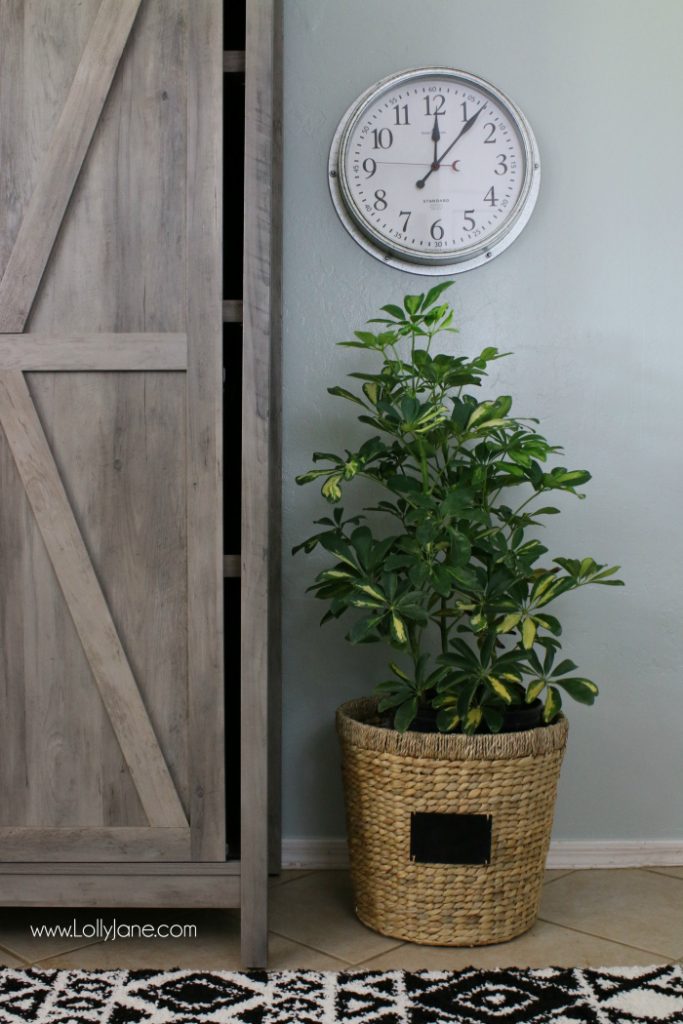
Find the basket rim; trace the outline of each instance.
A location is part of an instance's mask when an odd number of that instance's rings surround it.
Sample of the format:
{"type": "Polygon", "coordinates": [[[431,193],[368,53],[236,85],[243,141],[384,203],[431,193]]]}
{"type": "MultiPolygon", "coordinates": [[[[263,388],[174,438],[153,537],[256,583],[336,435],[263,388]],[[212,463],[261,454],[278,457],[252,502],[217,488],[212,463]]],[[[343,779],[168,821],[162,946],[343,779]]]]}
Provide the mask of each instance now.
{"type": "Polygon", "coordinates": [[[345,702],[336,711],[337,732],[343,745],[395,755],[436,760],[479,760],[484,761],[505,760],[539,756],[563,749],[566,745],[569,722],[562,713],[555,723],[524,731],[482,735],[407,732],[402,733],[369,722],[377,713],[378,698],[364,697],[345,702]]]}

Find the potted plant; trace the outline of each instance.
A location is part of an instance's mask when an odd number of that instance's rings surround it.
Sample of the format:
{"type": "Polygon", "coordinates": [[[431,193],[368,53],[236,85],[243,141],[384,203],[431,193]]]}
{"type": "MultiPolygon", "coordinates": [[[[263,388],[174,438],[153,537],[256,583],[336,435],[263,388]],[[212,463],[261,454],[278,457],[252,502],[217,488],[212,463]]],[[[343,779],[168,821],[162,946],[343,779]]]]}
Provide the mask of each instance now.
{"type": "Polygon", "coordinates": [[[455,332],[452,309],[440,299],[448,282],[384,307],[370,328],[341,343],[373,356],[380,363],[349,375],[361,388],[331,387],[329,393],[355,404],[370,435],[356,451],[313,453],[314,468],[296,479],[301,485],[318,479],[333,513],[317,521],[320,530],[293,551],[322,548],[331,560],[309,588],[329,606],[322,622],[354,614],[346,639],[355,644],[383,642],[393,650],[386,677],[375,685],[374,696],[345,704],[336,715],[342,747],[351,868],[359,919],[382,933],[417,942],[451,945],[474,945],[506,940],[529,928],[536,917],[551,830],[557,782],[567,734],[561,696],[592,705],[599,690],[594,682],[578,674],[574,662],[560,658],[562,624],[549,609],[561,596],[589,585],[622,585],[613,568],[586,558],[552,558],[537,535],[545,517],[559,514],[545,496],[556,491],[577,495],[591,474],[546,463],[562,451],[539,434],[534,420],[513,416],[511,396],[478,397],[489,364],[503,355],[490,346],[472,359],[445,351],[441,342],[455,332]],[[378,499],[361,514],[346,516],[340,504],[345,487],[358,478],[372,482],[378,499]]]}

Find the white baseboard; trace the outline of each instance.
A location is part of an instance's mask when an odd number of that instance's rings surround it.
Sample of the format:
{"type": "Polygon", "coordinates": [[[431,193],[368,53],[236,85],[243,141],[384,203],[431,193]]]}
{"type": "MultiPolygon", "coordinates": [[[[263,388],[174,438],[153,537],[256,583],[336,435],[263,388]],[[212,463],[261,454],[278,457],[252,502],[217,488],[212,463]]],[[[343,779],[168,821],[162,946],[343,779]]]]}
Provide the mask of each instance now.
{"type": "MultiPolygon", "coordinates": [[[[660,840],[592,840],[567,841],[559,840],[551,843],[547,866],[551,869],[649,867],[683,865],[683,840],[664,841],[660,840]]],[[[283,869],[340,869],[348,866],[348,857],[345,839],[307,838],[285,838],[282,843],[283,869]]]]}

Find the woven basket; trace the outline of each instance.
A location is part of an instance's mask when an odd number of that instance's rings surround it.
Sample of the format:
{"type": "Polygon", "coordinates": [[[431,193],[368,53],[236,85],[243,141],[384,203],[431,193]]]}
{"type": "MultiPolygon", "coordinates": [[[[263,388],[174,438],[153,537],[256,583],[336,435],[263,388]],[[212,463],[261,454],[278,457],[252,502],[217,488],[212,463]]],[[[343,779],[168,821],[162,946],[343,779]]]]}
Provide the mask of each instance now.
{"type": "Polygon", "coordinates": [[[516,733],[470,736],[397,732],[380,726],[374,699],[348,702],[337,711],[337,728],[342,748],[349,849],[357,915],[364,924],[382,934],[418,943],[449,946],[473,946],[507,941],[530,928],[537,915],[552,824],[557,785],[569,723],[563,716],[553,725],[516,733]],[[490,852],[487,863],[424,863],[411,858],[413,815],[419,813],[490,816],[490,852]]]}

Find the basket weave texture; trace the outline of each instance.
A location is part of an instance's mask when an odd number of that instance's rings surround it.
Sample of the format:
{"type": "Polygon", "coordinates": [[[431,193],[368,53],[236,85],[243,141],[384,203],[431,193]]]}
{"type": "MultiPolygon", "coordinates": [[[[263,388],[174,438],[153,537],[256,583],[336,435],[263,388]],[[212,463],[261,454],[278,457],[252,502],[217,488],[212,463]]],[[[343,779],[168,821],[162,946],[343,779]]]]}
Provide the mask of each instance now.
{"type": "Polygon", "coordinates": [[[552,825],[557,785],[568,732],[568,722],[563,716],[553,725],[523,732],[476,736],[404,733],[381,727],[375,699],[363,699],[346,703],[337,711],[337,728],[342,748],[349,851],[357,914],[363,923],[382,934],[417,943],[450,946],[473,946],[507,941],[530,928],[537,916],[552,825]],[[411,814],[415,812],[488,815],[492,817],[491,855],[489,864],[428,864],[411,861],[411,814]]]}

